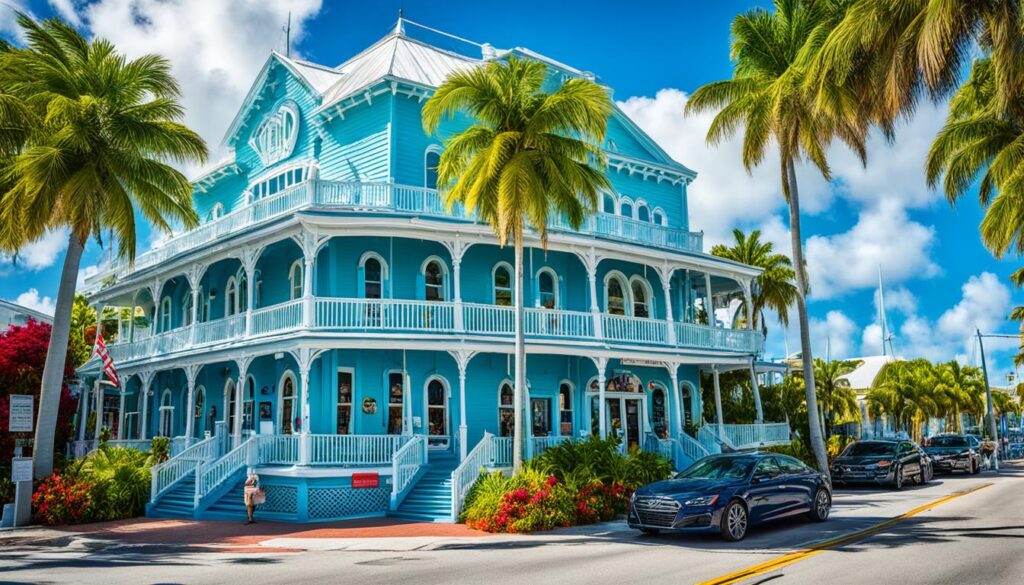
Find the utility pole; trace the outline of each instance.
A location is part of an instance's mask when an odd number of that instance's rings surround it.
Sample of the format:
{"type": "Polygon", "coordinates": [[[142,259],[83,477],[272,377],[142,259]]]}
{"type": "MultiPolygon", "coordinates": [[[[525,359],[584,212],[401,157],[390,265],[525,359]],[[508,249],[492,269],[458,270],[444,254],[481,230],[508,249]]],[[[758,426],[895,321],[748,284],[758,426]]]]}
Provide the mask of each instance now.
{"type": "Polygon", "coordinates": [[[976,334],[978,340],[982,371],[985,385],[987,406],[987,414],[989,421],[989,437],[994,441],[996,446],[994,462],[995,469],[998,471],[999,467],[999,454],[1000,446],[998,436],[997,428],[994,416],[994,412],[991,389],[988,377],[982,336],[980,329],[976,329],[976,334]]]}
{"type": "Polygon", "coordinates": [[[286,40],[286,45],[285,49],[286,57],[290,57],[290,41],[291,19],[291,11],[288,12],[287,23],[285,28],[286,40]]]}

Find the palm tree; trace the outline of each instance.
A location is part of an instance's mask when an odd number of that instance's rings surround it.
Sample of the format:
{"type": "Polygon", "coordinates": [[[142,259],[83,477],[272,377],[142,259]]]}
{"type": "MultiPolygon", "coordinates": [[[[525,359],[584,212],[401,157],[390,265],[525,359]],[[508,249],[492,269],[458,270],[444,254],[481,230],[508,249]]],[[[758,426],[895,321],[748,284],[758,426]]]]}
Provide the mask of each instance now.
{"type": "Polygon", "coordinates": [[[543,88],[550,74],[543,63],[510,57],[507,62],[494,61],[485,66],[453,73],[426,103],[422,113],[423,127],[429,135],[435,133],[443,121],[461,113],[473,120],[469,127],[447,139],[438,167],[438,184],[449,208],[462,203],[467,213],[476,213],[492,227],[500,245],[513,244],[515,255],[515,355],[513,468],[518,470],[522,459],[525,362],[523,335],[523,253],[525,229],[534,229],[546,248],[548,223],[561,215],[576,229],[596,208],[600,192],[610,186],[603,172],[606,162],[601,148],[613,106],[607,91],[593,81],[580,78],[570,79],[550,93],[543,88]]]}
{"type": "Polygon", "coordinates": [[[848,380],[844,376],[855,370],[859,363],[852,361],[826,361],[819,358],[814,360],[815,376],[815,382],[817,386],[817,396],[826,437],[828,438],[830,428],[836,419],[859,418],[859,411],[856,392],[851,388],[848,380]]]}
{"type": "Polygon", "coordinates": [[[803,88],[808,64],[820,42],[843,15],[834,3],[793,0],[775,0],[773,12],[758,8],[736,17],[732,24],[732,55],[735,65],[732,79],[710,83],[696,90],[685,107],[688,113],[717,111],[706,140],[714,145],[744,128],[743,162],[748,171],[762,162],[771,143],[777,148],[780,160],[782,191],[788,203],[793,265],[802,268],[795,271],[797,293],[794,297],[798,314],[811,446],[820,470],[828,474],[828,460],[818,419],[808,317],[805,296],[808,289],[802,245],[796,163],[805,157],[827,178],[831,177],[825,154],[828,144],[834,137],[843,141],[861,155],[864,151],[865,124],[861,122],[859,100],[852,87],[835,86],[830,93],[830,107],[827,111],[815,106],[812,95],[803,88]]]}
{"type": "Polygon", "coordinates": [[[167,163],[202,162],[208,153],[201,137],[176,121],[181,118],[180,89],[165,59],[151,54],[129,61],[104,39],[87,40],[71,27],[55,18],[38,23],[19,13],[18,20],[29,46],[0,53],[0,85],[5,93],[0,113],[0,126],[20,128],[20,141],[1,162],[5,190],[0,195],[0,250],[13,252],[52,229],[69,229],[69,239],[59,285],[53,329],[43,375],[35,443],[35,477],[44,477],[52,471],[53,435],[61,389],[75,287],[84,246],[91,236],[101,243],[104,231],[117,241],[120,256],[132,262],[136,249],[136,211],[157,229],[169,232],[174,221],[189,229],[198,223],[191,199],[191,186],[184,176],[167,163]]]}
{"type": "Polygon", "coordinates": [[[789,325],[789,308],[794,302],[797,292],[794,282],[795,276],[791,261],[786,255],[775,253],[772,242],[762,242],[760,229],[752,231],[749,236],[738,229],[733,229],[735,243],[730,246],[719,244],[712,247],[710,254],[763,269],[762,273],[758,276],[756,289],[752,291],[751,306],[751,315],[747,315],[746,305],[741,305],[739,312],[745,319],[752,319],[751,328],[767,332],[766,320],[764,315],[765,309],[774,310],[783,326],[789,325]]]}
{"type": "Polygon", "coordinates": [[[978,413],[984,411],[984,401],[985,389],[980,370],[976,368],[962,365],[954,360],[936,366],[936,380],[935,391],[943,416],[948,420],[952,418],[956,426],[958,432],[963,432],[961,416],[961,412],[978,413]]]}
{"type": "Polygon", "coordinates": [[[917,425],[913,423],[922,421],[925,417],[937,415],[940,411],[934,390],[935,384],[935,377],[932,366],[927,360],[918,359],[909,361],[896,361],[886,364],[876,377],[873,389],[866,395],[869,411],[875,416],[885,414],[893,416],[897,432],[910,427],[912,434],[917,435],[917,425]]]}

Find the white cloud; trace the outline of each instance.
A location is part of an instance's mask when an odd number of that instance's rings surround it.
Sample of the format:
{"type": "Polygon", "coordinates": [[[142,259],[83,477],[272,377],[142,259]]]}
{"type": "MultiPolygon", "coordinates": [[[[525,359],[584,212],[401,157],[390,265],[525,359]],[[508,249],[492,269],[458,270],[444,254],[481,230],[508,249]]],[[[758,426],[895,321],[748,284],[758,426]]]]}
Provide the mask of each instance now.
{"type": "Polygon", "coordinates": [[[812,342],[812,354],[823,359],[843,359],[852,356],[854,347],[853,336],[858,330],[856,323],[841,311],[833,310],[827,313],[824,320],[811,318],[809,323],[812,342]]]}
{"type": "Polygon", "coordinates": [[[202,0],[100,0],[80,8],[79,13],[93,34],[111,41],[128,56],[135,57],[148,53],[160,54],[169,60],[174,74],[182,85],[186,110],[185,122],[207,140],[211,148],[211,161],[220,159],[217,149],[230,122],[271,50],[284,50],[284,34],[282,30],[291,12],[293,44],[303,37],[306,22],[320,11],[322,0],[234,0],[230,2],[202,0]]]}
{"type": "Polygon", "coordinates": [[[828,236],[812,236],[806,240],[805,251],[813,298],[832,298],[850,290],[877,286],[879,266],[888,282],[896,283],[911,279],[932,277],[940,274],[940,267],[931,259],[931,248],[935,240],[935,229],[910,220],[905,209],[896,201],[883,200],[873,207],[862,211],[856,223],[848,231],[828,236]]]}
{"type": "Polygon", "coordinates": [[[24,0],[4,0],[0,5],[0,35],[8,37],[23,38],[22,32],[17,23],[15,11],[19,11],[31,15],[31,11],[24,0]]]}
{"type": "Polygon", "coordinates": [[[55,302],[48,296],[40,296],[39,291],[35,288],[32,288],[20,294],[13,302],[27,308],[32,309],[51,316],[55,313],[55,302]]]}
{"type": "MultiPolygon", "coordinates": [[[[706,248],[713,244],[731,240],[730,232],[734,227],[755,225],[772,217],[785,203],[781,193],[778,158],[770,148],[763,163],[748,174],[742,167],[742,134],[715,147],[707,145],[705,138],[715,114],[707,113],[685,117],[684,111],[688,95],[677,89],[662,89],[653,97],[632,97],[619,104],[623,111],[676,160],[697,172],[698,176],[688,189],[688,199],[691,224],[696,229],[705,231],[706,248]]],[[[800,168],[801,199],[805,213],[817,213],[827,208],[830,197],[827,183],[812,169],[800,168]]],[[[783,250],[790,251],[789,244],[783,250]]]]}
{"type": "Polygon", "coordinates": [[[67,246],[69,233],[67,229],[59,229],[47,232],[39,239],[24,246],[14,258],[0,256],[0,270],[5,272],[9,269],[11,264],[15,264],[19,267],[34,271],[42,270],[53,265],[67,246]]]}
{"type": "Polygon", "coordinates": [[[81,4],[81,0],[77,2],[74,0],[49,0],[49,4],[59,16],[75,27],[81,26],[82,22],[76,4],[81,4]]]}
{"type": "MultiPolygon", "coordinates": [[[[908,289],[904,286],[885,290],[884,301],[887,316],[890,311],[897,311],[905,315],[912,315],[916,313],[918,305],[917,297],[908,289]]],[[[876,290],[874,294],[874,305],[877,313],[880,305],[881,297],[880,293],[876,290]]]]}

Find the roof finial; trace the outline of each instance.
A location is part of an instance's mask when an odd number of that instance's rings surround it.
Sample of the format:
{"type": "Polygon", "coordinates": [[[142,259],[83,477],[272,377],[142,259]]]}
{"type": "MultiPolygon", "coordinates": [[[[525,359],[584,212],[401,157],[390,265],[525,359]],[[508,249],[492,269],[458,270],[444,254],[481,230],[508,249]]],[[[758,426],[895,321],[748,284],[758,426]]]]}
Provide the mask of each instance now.
{"type": "Polygon", "coordinates": [[[404,17],[403,15],[404,11],[403,6],[399,8],[398,18],[395,29],[394,33],[399,35],[404,34],[404,17]]]}

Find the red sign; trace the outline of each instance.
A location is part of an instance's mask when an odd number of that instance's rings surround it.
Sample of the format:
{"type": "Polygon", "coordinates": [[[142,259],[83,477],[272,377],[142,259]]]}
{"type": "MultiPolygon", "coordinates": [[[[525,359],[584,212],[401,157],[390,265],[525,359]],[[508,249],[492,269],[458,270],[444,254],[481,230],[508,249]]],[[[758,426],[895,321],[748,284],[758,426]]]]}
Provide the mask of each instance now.
{"type": "Polygon", "coordinates": [[[378,473],[374,472],[370,473],[352,473],[352,486],[354,489],[365,488],[375,488],[379,486],[379,480],[378,473]]]}

